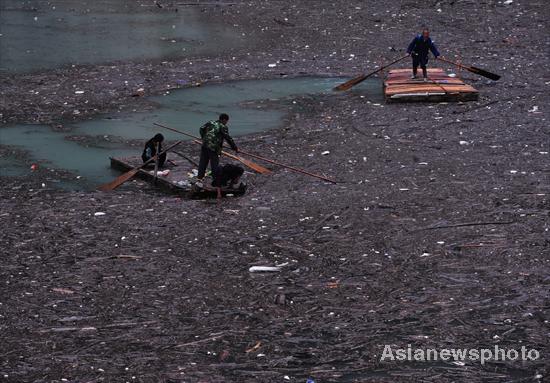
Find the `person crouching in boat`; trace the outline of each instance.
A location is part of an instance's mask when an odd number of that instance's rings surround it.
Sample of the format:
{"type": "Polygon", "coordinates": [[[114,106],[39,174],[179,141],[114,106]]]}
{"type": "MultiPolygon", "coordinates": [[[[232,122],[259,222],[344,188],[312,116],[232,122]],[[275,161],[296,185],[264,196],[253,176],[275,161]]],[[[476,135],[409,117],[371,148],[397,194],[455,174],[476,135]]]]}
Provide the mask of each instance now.
{"type": "Polygon", "coordinates": [[[216,174],[217,169],[219,166],[219,157],[222,151],[224,141],[227,141],[233,150],[238,153],[238,148],[229,134],[227,124],[229,120],[229,116],[223,112],[217,121],[209,121],[200,128],[200,134],[202,139],[202,143],[197,177],[199,187],[204,177],[209,163],[211,168],[212,174],[216,174]]]}
{"type": "MultiPolygon", "coordinates": [[[[164,137],[162,134],[158,133],[146,143],[142,155],[142,159],[144,163],[156,155],[158,150],[159,153],[162,152],[162,142],[164,141],[164,137]]],[[[167,157],[167,153],[163,153],[159,156],[158,163],[158,167],[163,167],[167,157]]]]}
{"type": "Polygon", "coordinates": [[[424,81],[427,81],[427,65],[429,52],[431,51],[436,60],[440,54],[430,36],[430,32],[428,28],[424,28],[421,33],[416,36],[409,45],[407,49],[407,53],[412,56],[413,74],[411,79],[417,79],[417,69],[419,65],[422,69],[424,81]]]}
{"type": "Polygon", "coordinates": [[[237,165],[227,164],[222,167],[218,167],[214,175],[212,185],[212,186],[217,188],[217,198],[219,199],[223,196],[221,191],[222,187],[227,188],[233,188],[239,183],[240,179],[244,172],[244,169],[237,165]]]}

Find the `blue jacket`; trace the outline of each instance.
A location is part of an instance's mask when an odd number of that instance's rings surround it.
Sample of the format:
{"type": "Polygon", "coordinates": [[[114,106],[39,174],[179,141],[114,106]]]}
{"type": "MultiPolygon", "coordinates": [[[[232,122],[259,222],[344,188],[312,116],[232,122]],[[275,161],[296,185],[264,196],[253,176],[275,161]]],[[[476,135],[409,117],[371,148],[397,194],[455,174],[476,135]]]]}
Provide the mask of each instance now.
{"type": "Polygon", "coordinates": [[[407,53],[412,54],[410,53],[414,53],[418,54],[420,60],[427,58],[430,50],[436,58],[441,55],[440,54],[430,37],[425,41],[422,35],[418,34],[412,41],[409,45],[407,49],[407,53]]]}

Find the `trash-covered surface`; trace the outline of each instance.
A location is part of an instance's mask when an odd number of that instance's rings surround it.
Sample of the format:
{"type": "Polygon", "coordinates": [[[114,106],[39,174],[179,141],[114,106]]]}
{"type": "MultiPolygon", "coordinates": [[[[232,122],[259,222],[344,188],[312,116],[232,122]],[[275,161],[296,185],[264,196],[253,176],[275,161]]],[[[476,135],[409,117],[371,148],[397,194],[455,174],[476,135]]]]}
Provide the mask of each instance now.
{"type": "MultiPolygon", "coordinates": [[[[292,114],[287,130],[270,132],[246,143],[266,152],[272,150],[287,162],[300,164],[312,170],[336,176],[345,183],[333,185],[307,180],[286,171],[248,177],[250,194],[214,205],[148,194],[128,184],[113,193],[66,193],[40,187],[41,177],[27,181],[5,180],[1,184],[1,239],[5,249],[2,269],[1,314],[6,327],[3,340],[7,354],[0,369],[15,381],[44,379],[117,379],[211,381],[252,381],[280,382],[286,374],[294,382],[312,375],[316,381],[361,381],[372,376],[380,381],[482,381],[547,374],[544,362],[485,364],[378,363],[384,345],[423,347],[515,347],[522,344],[547,354],[549,211],[547,173],[548,153],[543,150],[543,125],[532,120],[529,129],[506,129],[504,134],[500,125],[450,124],[439,130],[420,122],[412,132],[403,123],[383,128],[364,123],[367,111],[356,119],[346,117],[349,128],[339,128],[343,105],[309,104],[310,114],[292,114]],[[286,263],[290,263],[276,273],[249,273],[250,266],[286,263]],[[467,137],[473,145],[458,145],[459,137],[467,137]],[[320,156],[320,148],[330,148],[331,156],[320,156]],[[245,352],[261,341],[257,350],[245,352]]],[[[459,105],[436,107],[469,118],[473,113],[459,105]]],[[[422,112],[425,108],[410,107],[410,113],[422,112]]]]}
{"type": "Polygon", "coordinates": [[[245,198],[210,201],[189,201],[151,193],[133,181],[113,193],[65,193],[50,186],[50,174],[40,165],[25,178],[1,177],[0,214],[2,253],[0,304],[3,341],[0,375],[5,381],[274,382],[475,382],[543,382],[548,379],[549,257],[549,211],[548,84],[540,80],[547,66],[544,2],[441,2],[437,5],[419,2],[268,2],[252,1],[224,7],[204,7],[207,15],[225,14],[224,21],[266,38],[266,47],[207,62],[131,63],[1,79],[3,120],[26,121],[59,119],[63,110],[80,110],[79,120],[95,109],[141,108],[143,97],[130,97],[148,79],[146,93],[160,91],[188,74],[206,79],[259,78],[299,72],[354,75],[395,54],[424,21],[431,20],[432,33],[444,55],[462,54],[462,60],[503,74],[496,84],[463,72],[458,75],[480,91],[480,101],[459,104],[388,105],[347,93],[332,97],[306,97],[292,105],[281,129],[240,137],[242,147],[341,181],[333,186],[278,169],[268,176],[247,176],[250,191],[245,198]],[[540,351],[541,360],[494,362],[380,362],[385,344],[405,349],[409,344],[414,348],[530,348],[540,351]],[[74,93],[73,83],[93,88],[92,80],[106,91],[81,102],[74,93]],[[250,266],[273,266],[289,262],[280,272],[250,273],[250,266]],[[106,83],[123,73],[129,87],[106,83]]]}

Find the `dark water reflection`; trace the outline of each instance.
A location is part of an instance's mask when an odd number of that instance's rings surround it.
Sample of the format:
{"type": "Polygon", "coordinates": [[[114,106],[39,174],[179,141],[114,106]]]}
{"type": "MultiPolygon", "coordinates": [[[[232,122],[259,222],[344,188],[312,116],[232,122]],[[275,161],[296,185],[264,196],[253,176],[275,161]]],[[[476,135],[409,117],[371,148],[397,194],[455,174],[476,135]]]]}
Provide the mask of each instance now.
{"type": "Polygon", "coordinates": [[[198,7],[179,7],[177,12],[167,7],[160,9],[151,1],[106,0],[80,1],[58,0],[0,0],[0,70],[4,72],[28,72],[43,69],[50,69],[73,64],[92,64],[145,59],[159,59],[183,56],[190,53],[206,53],[233,48],[242,45],[244,41],[236,29],[222,25],[215,20],[207,18],[198,7]]]}

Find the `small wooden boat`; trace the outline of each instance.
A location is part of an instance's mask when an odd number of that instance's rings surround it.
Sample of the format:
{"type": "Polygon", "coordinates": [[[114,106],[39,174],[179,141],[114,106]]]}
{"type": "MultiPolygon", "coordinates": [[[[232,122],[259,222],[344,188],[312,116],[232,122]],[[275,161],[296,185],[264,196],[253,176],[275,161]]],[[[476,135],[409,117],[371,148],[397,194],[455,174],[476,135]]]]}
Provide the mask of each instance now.
{"type": "MultiPolygon", "coordinates": [[[[193,199],[210,198],[216,198],[217,194],[216,188],[209,186],[211,179],[205,177],[203,185],[199,187],[195,184],[196,178],[191,165],[178,159],[178,161],[166,161],[165,166],[157,171],[157,177],[155,177],[154,165],[139,170],[136,177],[141,179],[168,193],[175,194],[184,197],[193,199]]],[[[110,157],[111,168],[126,172],[142,164],[141,157],[134,157],[116,158],[110,157]]],[[[247,186],[241,183],[237,188],[222,188],[222,196],[242,196],[246,191],[247,186]]]]}
{"type": "Polygon", "coordinates": [[[478,99],[478,91],[470,85],[466,84],[458,76],[451,77],[442,68],[428,68],[428,81],[424,82],[422,78],[422,72],[419,67],[419,78],[415,79],[411,79],[412,69],[395,69],[389,71],[384,82],[384,93],[386,102],[418,102],[473,101],[478,99]]]}

